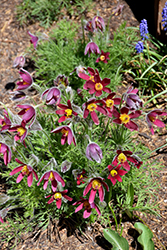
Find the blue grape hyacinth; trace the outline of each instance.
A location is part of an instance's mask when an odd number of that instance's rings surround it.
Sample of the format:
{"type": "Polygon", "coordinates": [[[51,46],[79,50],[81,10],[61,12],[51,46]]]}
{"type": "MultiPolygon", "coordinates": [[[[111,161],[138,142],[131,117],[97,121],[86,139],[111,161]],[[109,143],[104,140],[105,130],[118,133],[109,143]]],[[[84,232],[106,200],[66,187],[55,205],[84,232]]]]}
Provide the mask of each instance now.
{"type": "Polygon", "coordinates": [[[143,52],[144,48],[143,42],[141,41],[140,41],[136,44],[135,48],[137,52],[138,53],[139,53],[143,52]]]}
{"type": "Polygon", "coordinates": [[[165,22],[161,25],[163,26],[165,31],[167,30],[167,3],[166,1],[165,6],[163,9],[162,14],[162,22],[165,22]]]}
{"type": "Polygon", "coordinates": [[[143,19],[140,24],[139,26],[140,32],[140,34],[142,38],[142,40],[147,39],[148,39],[147,33],[148,34],[149,33],[148,30],[147,20],[145,19],[143,19]]]}

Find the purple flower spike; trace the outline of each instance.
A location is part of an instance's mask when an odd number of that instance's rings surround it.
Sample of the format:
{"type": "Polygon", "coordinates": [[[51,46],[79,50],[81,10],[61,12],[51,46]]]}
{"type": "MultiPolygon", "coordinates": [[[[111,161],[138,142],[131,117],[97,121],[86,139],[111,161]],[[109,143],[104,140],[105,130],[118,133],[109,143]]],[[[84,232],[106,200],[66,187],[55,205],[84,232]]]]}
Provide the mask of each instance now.
{"type": "Polygon", "coordinates": [[[153,124],[159,127],[165,127],[165,124],[160,120],[156,118],[159,116],[166,116],[167,114],[167,112],[164,112],[158,109],[151,111],[146,115],[146,121],[149,127],[152,134],[153,136],[154,132],[153,128],[152,124],[153,124]]]}
{"type": "Polygon", "coordinates": [[[86,45],[84,54],[87,55],[85,54],[89,53],[89,57],[91,53],[95,53],[96,55],[101,53],[100,52],[100,51],[97,45],[93,42],[90,42],[86,45]]]}
{"type": "Polygon", "coordinates": [[[140,34],[142,38],[142,40],[147,39],[148,39],[148,32],[149,34],[148,29],[147,20],[145,19],[143,19],[140,24],[139,26],[140,32],[140,34]]]}
{"type": "Polygon", "coordinates": [[[0,153],[2,153],[4,158],[4,163],[7,167],[7,164],[11,161],[11,157],[12,153],[10,148],[5,144],[1,142],[0,143],[0,153]]]}
{"type": "Polygon", "coordinates": [[[103,157],[101,148],[98,146],[98,144],[91,142],[93,143],[89,143],[86,149],[86,157],[91,161],[95,160],[97,163],[101,163],[101,161],[103,157]]]}
{"type": "Polygon", "coordinates": [[[143,52],[144,48],[143,42],[141,41],[139,41],[136,45],[135,47],[136,51],[138,54],[143,52]]]}
{"type": "Polygon", "coordinates": [[[31,39],[30,38],[30,43],[32,43],[34,47],[34,49],[36,49],[39,38],[31,33],[30,31],[26,32],[30,35],[31,39]]]}
{"type": "Polygon", "coordinates": [[[22,79],[22,81],[18,81],[16,84],[18,85],[17,90],[16,88],[17,91],[26,89],[30,87],[33,83],[33,80],[29,72],[25,70],[22,68],[21,68],[19,72],[20,76],[22,79]]]}
{"type": "Polygon", "coordinates": [[[59,89],[57,87],[54,87],[50,88],[44,91],[41,96],[41,99],[45,99],[46,100],[46,104],[49,105],[58,105],[60,102],[61,93],[59,89]]]}

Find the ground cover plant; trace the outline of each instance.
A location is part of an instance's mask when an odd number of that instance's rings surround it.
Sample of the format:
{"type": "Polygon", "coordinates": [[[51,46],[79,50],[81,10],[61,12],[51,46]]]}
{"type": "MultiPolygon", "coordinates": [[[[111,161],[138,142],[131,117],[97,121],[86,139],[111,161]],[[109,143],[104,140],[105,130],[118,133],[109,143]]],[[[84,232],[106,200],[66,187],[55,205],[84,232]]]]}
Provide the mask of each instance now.
{"type": "MultiPolygon", "coordinates": [[[[148,162],[148,158],[151,153],[137,138],[139,120],[146,119],[150,132],[154,134],[155,126],[160,127],[166,126],[161,119],[167,115],[165,110],[155,109],[150,111],[139,95],[140,91],[132,85],[123,93],[118,93],[114,86],[120,82],[122,69],[125,64],[132,56],[136,56],[134,43],[135,33],[129,29],[125,30],[125,23],[114,36],[114,40],[109,40],[109,30],[101,16],[96,16],[85,24],[82,19],[82,38],[77,38],[76,34],[78,27],[64,20],[59,23],[59,28],[53,31],[51,36],[39,37],[29,33],[33,49],[32,57],[36,64],[35,81],[29,72],[24,69],[25,60],[24,55],[16,58],[13,66],[17,68],[20,79],[14,92],[13,100],[26,102],[17,105],[13,112],[4,106],[4,114],[0,120],[1,127],[0,150],[3,157],[4,165],[1,175],[6,179],[8,186],[7,194],[0,195],[1,208],[0,217],[3,229],[3,234],[8,236],[8,240],[21,234],[23,230],[32,230],[34,225],[45,228],[53,218],[58,219],[62,216],[69,217],[76,215],[76,224],[80,225],[81,221],[92,222],[96,220],[100,221],[107,226],[110,222],[110,217],[114,218],[116,226],[116,231],[107,228],[104,232],[104,236],[112,243],[114,249],[128,249],[128,243],[122,237],[121,221],[117,219],[119,214],[126,214],[131,218],[135,211],[158,214],[158,207],[156,201],[156,189],[158,192],[158,185],[152,178],[152,174],[157,175],[161,166],[155,162],[152,168],[148,162]],[[40,102],[27,96],[24,91],[32,87],[37,89],[40,95],[40,102]],[[21,216],[18,215],[19,208],[21,208],[21,216]],[[16,211],[14,216],[10,211],[16,211]]],[[[140,223],[134,226],[139,229],[141,236],[139,240],[144,249],[154,249],[151,232],[140,223]]],[[[143,46],[141,51],[136,47],[137,52],[141,55],[143,46]]],[[[146,20],[141,23],[147,28],[146,20]]]]}

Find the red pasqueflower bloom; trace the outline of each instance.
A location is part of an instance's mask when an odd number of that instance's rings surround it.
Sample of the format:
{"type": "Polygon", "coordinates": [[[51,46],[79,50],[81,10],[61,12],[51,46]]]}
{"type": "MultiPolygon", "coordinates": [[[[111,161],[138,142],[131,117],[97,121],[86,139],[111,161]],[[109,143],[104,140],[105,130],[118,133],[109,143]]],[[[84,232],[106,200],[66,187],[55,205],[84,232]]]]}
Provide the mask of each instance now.
{"type": "Polygon", "coordinates": [[[87,81],[94,81],[94,77],[95,75],[99,75],[99,73],[97,69],[94,70],[93,68],[89,67],[87,67],[87,70],[90,75],[90,76],[86,74],[83,72],[79,72],[78,76],[83,79],[87,81]]]}
{"type": "Polygon", "coordinates": [[[46,100],[46,104],[49,105],[58,105],[60,102],[61,94],[60,90],[56,87],[51,87],[53,88],[50,88],[44,91],[41,96],[41,99],[45,99],[46,100]]]}
{"type": "Polygon", "coordinates": [[[86,174],[86,172],[84,168],[81,173],[78,173],[76,179],[77,177],[77,185],[80,185],[82,183],[80,182],[85,183],[84,179],[87,178],[85,174],[86,174]]]}
{"type": "Polygon", "coordinates": [[[5,109],[4,112],[4,118],[2,119],[0,119],[1,131],[3,131],[8,130],[11,126],[11,122],[7,111],[5,109]]]}
{"type": "Polygon", "coordinates": [[[86,45],[84,54],[86,55],[88,53],[90,54],[88,55],[89,57],[91,53],[95,53],[96,55],[101,53],[100,52],[100,51],[96,43],[92,42],[90,42],[86,45]]]}
{"type": "Polygon", "coordinates": [[[9,128],[9,131],[17,131],[17,133],[14,137],[15,141],[21,140],[20,141],[20,142],[24,142],[24,140],[27,135],[27,128],[25,127],[26,125],[26,121],[23,120],[21,123],[21,125],[17,125],[13,127],[9,128]]]}
{"type": "Polygon", "coordinates": [[[14,160],[20,164],[22,165],[18,167],[17,167],[10,172],[10,175],[13,175],[21,171],[21,172],[18,176],[16,182],[17,183],[18,183],[25,177],[23,176],[27,176],[27,181],[29,188],[32,184],[33,180],[33,173],[37,181],[38,179],[37,173],[33,170],[33,168],[32,167],[22,162],[17,158],[14,160]]]}
{"type": "Polygon", "coordinates": [[[72,198],[66,195],[66,194],[68,191],[69,190],[65,190],[63,191],[57,191],[53,193],[55,194],[51,194],[45,197],[46,198],[50,197],[51,196],[52,196],[48,202],[48,204],[52,203],[55,199],[56,201],[56,205],[58,209],[60,209],[62,201],[62,197],[63,197],[68,200],[70,201],[74,200],[72,198]]]}
{"type": "Polygon", "coordinates": [[[23,90],[28,88],[33,84],[33,80],[29,72],[25,70],[22,68],[21,68],[19,72],[20,76],[22,79],[21,81],[16,82],[16,83],[18,86],[16,90],[19,91],[19,90],[23,90]]]}
{"type": "Polygon", "coordinates": [[[71,129],[68,125],[62,125],[51,131],[51,133],[57,133],[61,132],[62,133],[61,144],[63,145],[67,142],[70,146],[72,142],[73,142],[76,147],[76,142],[75,137],[71,129]]]}
{"type": "Polygon", "coordinates": [[[159,127],[165,127],[165,125],[162,121],[157,118],[159,116],[163,116],[167,115],[167,112],[164,112],[159,109],[155,109],[155,110],[149,112],[146,116],[146,121],[149,127],[152,134],[154,134],[153,126],[151,125],[153,124],[159,127]]]}
{"type": "Polygon", "coordinates": [[[105,29],[105,23],[103,18],[99,16],[95,16],[92,20],[92,25],[95,30],[99,29],[101,29],[99,30],[103,32],[105,29]]]}
{"type": "Polygon", "coordinates": [[[36,49],[39,38],[31,33],[30,31],[27,32],[31,38],[30,41],[30,43],[32,43],[34,47],[34,49],[36,49]]]}
{"type": "Polygon", "coordinates": [[[7,165],[11,160],[12,153],[10,148],[5,144],[1,142],[0,143],[0,153],[2,153],[4,158],[4,163],[7,167],[7,165]]]}
{"type": "Polygon", "coordinates": [[[18,115],[22,116],[22,119],[27,123],[31,120],[32,120],[30,126],[32,125],[35,120],[36,116],[36,112],[33,106],[29,105],[18,105],[16,106],[22,109],[18,114],[18,115]]]}
{"type": "Polygon", "coordinates": [[[61,109],[56,110],[56,114],[64,115],[57,121],[60,123],[70,118],[72,118],[72,115],[76,116],[79,114],[75,112],[74,112],[72,108],[72,106],[70,100],[68,100],[67,103],[67,105],[62,104],[58,104],[58,107],[61,109]]]}
{"type": "Polygon", "coordinates": [[[111,59],[109,57],[110,52],[109,54],[109,52],[105,52],[102,50],[101,49],[101,54],[99,58],[97,58],[96,62],[103,61],[101,62],[108,63],[107,60],[111,59]]]}
{"type": "Polygon", "coordinates": [[[83,218],[87,218],[91,215],[93,207],[94,208],[95,208],[98,214],[101,215],[101,213],[98,207],[94,202],[90,203],[89,203],[88,199],[87,199],[80,197],[80,200],[75,202],[75,203],[72,204],[74,205],[78,205],[79,203],[79,206],[75,209],[75,213],[79,211],[84,208],[85,210],[83,214],[83,218]]]}
{"type": "Polygon", "coordinates": [[[91,80],[90,80],[85,83],[83,88],[87,90],[90,89],[89,92],[90,94],[94,94],[94,92],[96,97],[97,95],[97,97],[102,95],[102,91],[106,92],[107,93],[111,93],[111,90],[110,89],[106,87],[109,83],[110,85],[110,79],[108,78],[104,78],[102,81],[101,79],[99,75],[100,74],[95,74],[94,77],[93,81],[91,80]]]}
{"type": "Polygon", "coordinates": [[[48,184],[49,180],[51,181],[51,185],[53,192],[55,192],[57,188],[57,180],[59,183],[60,181],[63,187],[65,186],[65,183],[63,179],[59,174],[59,173],[53,170],[52,170],[45,172],[42,176],[37,184],[38,187],[43,179],[44,180],[44,184],[43,186],[44,190],[46,189],[48,184]]]}
{"type": "Polygon", "coordinates": [[[103,202],[104,198],[104,194],[105,194],[103,186],[105,187],[108,192],[109,190],[109,188],[107,184],[105,183],[103,178],[99,177],[97,177],[90,179],[89,182],[85,188],[83,192],[83,196],[84,196],[89,192],[90,188],[91,190],[89,198],[89,203],[90,203],[94,202],[95,196],[98,189],[99,197],[100,201],[103,202]]]}
{"type": "Polygon", "coordinates": [[[128,172],[124,170],[119,169],[121,168],[121,165],[118,165],[117,167],[110,165],[108,165],[108,169],[110,172],[108,177],[107,178],[111,180],[112,184],[114,185],[116,184],[116,180],[120,182],[122,182],[122,178],[119,176],[122,176],[126,174],[128,172]]]}
{"type": "Polygon", "coordinates": [[[86,103],[83,104],[84,113],[83,117],[86,119],[90,112],[90,114],[92,119],[96,125],[99,125],[99,122],[98,117],[95,111],[96,110],[104,114],[105,115],[107,115],[107,113],[106,109],[99,105],[98,104],[98,103],[102,103],[102,101],[101,100],[97,100],[94,98],[89,99],[86,103]]]}
{"type": "Polygon", "coordinates": [[[129,171],[130,169],[130,165],[128,164],[128,160],[129,161],[135,164],[136,167],[138,165],[138,161],[134,158],[136,157],[131,156],[134,154],[130,151],[127,151],[117,150],[117,154],[114,158],[112,163],[115,167],[116,166],[119,164],[125,168],[125,169],[129,171]]]}
{"type": "Polygon", "coordinates": [[[104,106],[108,112],[108,116],[111,117],[112,117],[112,113],[113,111],[114,105],[119,105],[121,102],[121,98],[112,98],[117,94],[114,92],[110,94],[106,97],[102,99],[104,102],[103,108],[104,106]]]}
{"type": "Polygon", "coordinates": [[[113,115],[117,118],[113,120],[113,122],[119,124],[123,124],[124,126],[132,131],[134,130],[138,130],[138,125],[132,121],[131,120],[131,119],[139,117],[141,115],[141,111],[139,110],[137,110],[128,114],[129,112],[129,108],[125,107],[122,107],[120,110],[120,114],[115,107],[113,110],[113,115]]]}

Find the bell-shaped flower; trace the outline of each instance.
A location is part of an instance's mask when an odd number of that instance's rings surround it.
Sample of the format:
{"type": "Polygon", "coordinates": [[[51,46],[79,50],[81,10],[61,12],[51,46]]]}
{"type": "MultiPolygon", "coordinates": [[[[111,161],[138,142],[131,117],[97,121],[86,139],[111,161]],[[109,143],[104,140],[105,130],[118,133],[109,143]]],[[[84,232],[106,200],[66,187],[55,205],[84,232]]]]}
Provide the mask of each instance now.
{"type": "Polygon", "coordinates": [[[45,172],[42,176],[37,184],[38,187],[42,181],[43,180],[44,180],[44,184],[43,186],[44,190],[46,190],[49,180],[51,181],[51,187],[54,193],[56,191],[57,187],[57,182],[61,182],[61,183],[64,188],[65,184],[65,183],[63,179],[59,174],[57,171],[51,170],[46,172],[45,172]]]}
{"type": "Polygon", "coordinates": [[[108,61],[106,61],[110,59],[109,56],[110,53],[109,52],[105,52],[102,50],[101,49],[101,54],[99,58],[97,58],[96,62],[100,62],[101,61],[105,63],[108,63],[108,61]]]}
{"type": "Polygon", "coordinates": [[[122,12],[125,5],[124,4],[120,4],[115,8],[113,9],[112,14],[116,16],[119,16],[122,12]]]}
{"type": "Polygon", "coordinates": [[[50,88],[46,90],[42,93],[41,98],[42,100],[45,99],[47,105],[58,105],[60,102],[61,94],[60,90],[56,87],[51,87],[53,88],[50,88]]]}
{"type": "Polygon", "coordinates": [[[107,116],[108,115],[109,117],[113,117],[112,116],[113,109],[115,105],[119,105],[121,102],[121,98],[115,98],[113,97],[117,94],[114,92],[110,94],[106,97],[102,99],[104,102],[103,108],[104,106],[105,108],[108,112],[107,116]]]}
{"type": "Polygon", "coordinates": [[[109,174],[107,178],[111,180],[112,184],[115,185],[116,183],[116,181],[122,182],[122,178],[119,176],[122,176],[126,174],[128,172],[124,170],[119,169],[123,166],[119,165],[116,166],[116,167],[112,165],[108,165],[108,169],[110,173],[109,174]]]}
{"type": "Polygon", "coordinates": [[[99,194],[99,198],[102,203],[104,199],[105,190],[104,192],[104,186],[108,192],[109,190],[109,189],[108,185],[104,182],[104,178],[98,177],[96,177],[91,179],[90,178],[89,182],[85,188],[83,192],[83,196],[85,196],[90,190],[89,203],[95,202],[94,201],[97,190],[99,194]]]}
{"type": "Polygon", "coordinates": [[[138,90],[139,89],[135,89],[131,86],[130,86],[127,91],[123,96],[123,98],[125,102],[127,107],[131,110],[136,110],[142,107],[143,107],[143,103],[142,101],[137,94],[138,90]]]}
{"type": "Polygon", "coordinates": [[[9,116],[8,112],[5,110],[4,111],[4,118],[0,119],[1,131],[6,131],[11,127],[11,123],[12,124],[10,119],[9,116]]]}
{"type": "Polygon", "coordinates": [[[22,68],[21,68],[19,72],[20,76],[22,79],[21,81],[16,82],[16,83],[18,86],[16,90],[19,91],[19,90],[23,90],[28,88],[33,84],[33,80],[29,72],[25,70],[22,68]]]}
{"type": "Polygon", "coordinates": [[[69,84],[68,78],[64,75],[58,75],[54,81],[53,81],[55,86],[58,87],[58,86],[62,86],[67,87],[69,84]]]}
{"type": "Polygon", "coordinates": [[[13,127],[9,128],[9,132],[10,131],[12,132],[17,131],[17,133],[14,137],[15,141],[21,140],[20,141],[20,142],[24,142],[25,137],[26,139],[27,133],[27,128],[25,127],[26,125],[26,121],[22,120],[21,125],[17,125],[13,127]]]}
{"type": "Polygon", "coordinates": [[[22,109],[18,114],[18,115],[23,117],[21,118],[27,123],[31,121],[30,127],[32,125],[36,118],[36,112],[33,106],[29,105],[18,105],[16,106],[22,109]]]}
{"type": "Polygon", "coordinates": [[[98,97],[102,95],[103,91],[107,93],[111,93],[111,90],[110,89],[106,87],[109,83],[110,85],[110,79],[108,78],[104,78],[102,81],[99,75],[97,73],[95,76],[94,74],[94,78],[93,81],[90,80],[85,83],[83,88],[87,90],[89,89],[89,93],[92,94],[96,93],[95,94],[95,96],[98,97]]]}
{"type": "Polygon", "coordinates": [[[69,170],[70,170],[72,163],[73,162],[70,162],[66,160],[62,162],[61,167],[61,172],[64,173],[68,171],[69,170]]]}
{"type": "Polygon", "coordinates": [[[166,116],[167,114],[167,112],[163,112],[163,111],[159,109],[157,109],[150,111],[146,116],[146,121],[153,136],[154,132],[152,124],[153,126],[153,124],[159,127],[165,127],[165,123],[161,121],[161,120],[156,117],[161,116],[166,116]]]}
{"type": "Polygon", "coordinates": [[[87,21],[85,26],[84,27],[85,30],[91,33],[95,32],[94,31],[94,28],[92,22],[92,20],[88,20],[90,21],[87,21]]]}
{"type": "Polygon", "coordinates": [[[96,30],[98,29],[103,32],[105,29],[105,23],[103,18],[99,16],[95,16],[92,20],[92,25],[95,31],[96,30]]]}
{"type": "Polygon", "coordinates": [[[69,74],[72,75],[75,71],[79,77],[79,73],[83,73],[86,74],[86,68],[84,66],[80,65],[74,68],[74,70],[69,74]]]}
{"type": "Polygon", "coordinates": [[[115,166],[119,165],[118,164],[122,166],[127,170],[129,171],[130,170],[130,166],[128,162],[129,161],[135,165],[137,166],[138,162],[135,158],[136,157],[131,156],[134,154],[130,151],[127,151],[117,150],[117,154],[114,158],[112,162],[113,165],[115,166]]]}
{"type": "Polygon", "coordinates": [[[10,163],[12,154],[11,149],[5,144],[1,142],[0,143],[0,153],[4,154],[3,155],[4,161],[4,163],[7,167],[8,163],[10,163]]]}
{"type": "Polygon", "coordinates": [[[85,219],[89,217],[91,215],[92,211],[92,209],[96,209],[97,212],[100,216],[101,214],[101,213],[98,207],[94,202],[90,203],[89,200],[84,198],[80,197],[80,200],[75,202],[75,203],[72,204],[75,205],[80,205],[75,209],[75,213],[76,213],[82,209],[85,209],[83,214],[83,218],[85,218],[85,219]]]}
{"type": "Polygon", "coordinates": [[[30,43],[32,43],[34,47],[34,49],[36,49],[38,42],[39,38],[31,33],[30,31],[27,32],[31,38],[30,41],[30,43]]]}
{"type": "Polygon", "coordinates": [[[95,111],[101,112],[102,114],[107,115],[107,110],[103,107],[97,104],[99,103],[103,103],[104,102],[100,100],[96,100],[95,98],[90,98],[87,102],[83,104],[84,113],[83,116],[85,120],[88,116],[90,112],[91,117],[93,121],[96,125],[99,125],[99,120],[97,115],[95,111]]]}
{"type": "Polygon", "coordinates": [[[138,125],[131,120],[138,117],[141,115],[141,111],[139,110],[134,111],[129,114],[130,109],[126,107],[122,107],[120,110],[120,114],[115,107],[113,110],[113,115],[117,118],[113,120],[113,122],[119,124],[123,124],[124,126],[132,131],[134,130],[138,130],[138,125]]]}
{"type": "Polygon", "coordinates": [[[86,55],[88,52],[90,57],[91,52],[92,53],[94,53],[97,54],[95,55],[100,54],[100,52],[99,48],[96,43],[92,42],[90,42],[86,45],[84,53],[86,55]]]}
{"type": "Polygon", "coordinates": [[[10,175],[13,175],[21,171],[21,172],[18,176],[16,182],[17,183],[19,183],[24,177],[25,175],[27,178],[27,183],[29,187],[32,185],[33,179],[33,174],[35,177],[37,181],[38,179],[38,178],[37,174],[33,168],[29,165],[26,164],[22,162],[17,158],[15,159],[17,163],[22,164],[18,167],[17,167],[10,172],[10,175]]]}
{"type": "Polygon", "coordinates": [[[76,116],[79,114],[75,112],[72,107],[70,100],[68,100],[67,103],[67,105],[63,104],[59,103],[61,104],[58,104],[58,108],[60,109],[56,110],[56,114],[63,115],[59,118],[58,122],[60,123],[70,118],[72,118],[72,115],[76,116]]]}
{"type": "Polygon", "coordinates": [[[98,144],[97,144],[93,142],[89,143],[86,149],[86,157],[91,161],[95,160],[97,163],[101,163],[102,157],[103,159],[102,151],[98,144]]]}
{"type": "Polygon", "coordinates": [[[62,135],[61,140],[61,144],[63,145],[67,142],[70,146],[72,142],[73,142],[76,147],[76,142],[75,137],[71,128],[69,127],[71,126],[66,125],[62,125],[51,131],[51,133],[60,133],[61,131],[62,135]]]}
{"type": "Polygon", "coordinates": [[[70,197],[65,194],[69,191],[67,190],[63,190],[65,191],[57,191],[53,193],[55,194],[51,194],[45,197],[46,198],[51,197],[48,202],[48,204],[52,203],[55,199],[56,201],[56,205],[58,209],[60,209],[62,201],[62,198],[66,198],[65,199],[70,201],[74,200],[70,197]]]}
{"type": "Polygon", "coordinates": [[[25,57],[23,56],[19,56],[15,58],[13,63],[13,67],[15,68],[19,68],[17,69],[24,67],[25,61],[25,57]]]}
{"type": "Polygon", "coordinates": [[[22,91],[15,91],[12,93],[13,95],[11,98],[12,101],[20,101],[26,98],[26,94],[22,91]]]}

